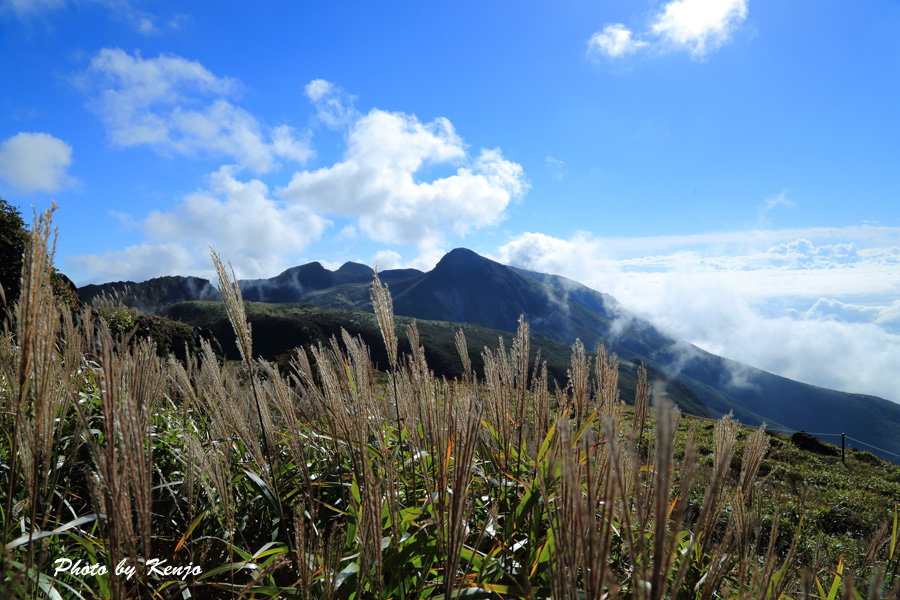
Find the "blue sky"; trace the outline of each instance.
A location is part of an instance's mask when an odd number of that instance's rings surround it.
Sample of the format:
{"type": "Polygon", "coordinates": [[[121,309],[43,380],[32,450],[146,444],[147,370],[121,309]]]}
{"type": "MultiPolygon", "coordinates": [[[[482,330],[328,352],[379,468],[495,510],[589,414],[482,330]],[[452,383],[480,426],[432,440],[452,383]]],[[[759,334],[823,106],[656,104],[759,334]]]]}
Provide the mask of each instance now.
{"type": "Polygon", "coordinates": [[[900,400],[900,110],[900,3],[884,0],[865,3],[739,0],[363,3],[166,3],[132,0],[0,0],[0,72],[7,92],[0,99],[0,195],[27,212],[57,203],[58,265],[78,284],[179,274],[212,275],[209,245],[231,261],[240,276],[261,277],[316,259],[333,268],[350,259],[376,266],[431,268],[444,252],[461,245],[506,263],[562,274],[615,296],[627,307],[700,347],[801,381],[900,400]]]}

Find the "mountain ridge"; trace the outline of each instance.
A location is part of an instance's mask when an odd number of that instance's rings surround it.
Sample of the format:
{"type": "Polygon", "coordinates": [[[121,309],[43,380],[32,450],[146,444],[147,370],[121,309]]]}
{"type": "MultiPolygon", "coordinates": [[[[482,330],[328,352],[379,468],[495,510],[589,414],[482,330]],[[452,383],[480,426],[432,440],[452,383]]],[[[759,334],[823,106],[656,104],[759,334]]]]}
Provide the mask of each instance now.
{"type": "MultiPolygon", "coordinates": [[[[817,431],[844,432],[860,439],[870,439],[888,453],[900,454],[900,441],[893,439],[892,431],[900,430],[900,405],[881,398],[826,389],[791,380],[711,353],[667,336],[651,323],[631,313],[613,297],[563,277],[506,266],[461,247],[446,254],[431,271],[387,270],[379,273],[379,278],[388,284],[392,294],[395,314],[432,321],[467,323],[514,333],[522,314],[534,332],[569,345],[580,338],[589,351],[601,343],[627,361],[640,361],[689,387],[715,417],[730,412],[747,425],[759,425],[762,421],[775,422],[788,428],[817,431]]],[[[286,270],[274,278],[239,281],[245,300],[271,302],[305,302],[326,308],[372,312],[368,290],[374,270],[360,263],[346,263],[334,272],[317,263],[310,263],[286,270]]],[[[164,293],[158,289],[153,293],[137,293],[145,301],[186,296],[187,290],[172,289],[164,293]]],[[[177,278],[157,278],[156,289],[161,280],[177,289],[183,282],[177,278]]],[[[144,284],[134,284],[139,292],[144,284]]]]}

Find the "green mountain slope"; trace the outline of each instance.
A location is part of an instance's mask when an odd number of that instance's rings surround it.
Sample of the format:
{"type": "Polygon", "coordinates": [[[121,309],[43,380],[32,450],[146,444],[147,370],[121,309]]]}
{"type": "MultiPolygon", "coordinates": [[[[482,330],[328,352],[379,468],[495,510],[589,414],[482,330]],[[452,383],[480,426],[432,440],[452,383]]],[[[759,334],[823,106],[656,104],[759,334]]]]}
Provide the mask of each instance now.
{"type": "MultiPolygon", "coordinates": [[[[307,348],[321,343],[327,345],[332,338],[340,338],[342,329],[363,339],[369,348],[374,362],[383,369],[389,362],[374,314],[343,309],[332,309],[297,303],[272,304],[247,302],[246,310],[252,329],[254,353],[270,361],[296,348],[307,348]]],[[[455,346],[455,333],[462,329],[466,336],[469,357],[476,372],[483,372],[482,353],[485,347],[496,348],[500,337],[508,349],[513,337],[510,333],[477,325],[396,317],[396,334],[400,341],[399,348],[402,353],[410,351],[405,329],[415,320],[429,365],[437,375],[452,378],[462,376],[462,363],[455,346]]],[[[195,301],[172,304],[164,309],[165,316],[211,331],[222,344],[226,357],[235,360],[240,358],[232,328],[221,302],[195,301]]],[[[533,335],[531,341],[532,361],[539,351],[541,363],[546,362],[552,390],[554,379],[561,388],[565,388],[571,352],[571,346],[541,335],[533,335]]],[[[676,385],[669,388],[669,395],[683,412],[706,417],[713,416],[689,386],[676,385]]],[[[619,379],[620,398],[633,404],[637,382],[637,364],[621,360],[619,379]]],[[[663,376],[652,367],[648,367],[648,376],[653,379],[663,376]]]]}
{"type": "MultiPolygon", "coordinates": [[[[533,333],[569,346],[577,337],[591,350],[601,341],[627,363],[644,362],[672,390],[679,386],[690,391],[696,404],[715,417],[730,412],[743,422],[830,433],[844,433],[882,449],[882,456],[900,455],[900,439],[893,434],[900,429],[900,405],[883,399],[825,389],[797,382],[715,355],[665,335],[648,322],[628,312],[615,299],[566,278],[508,267],[463,248],[449,252],[431,271],[389,270],[378,274],[390,286],[396,314],[421,320],[472,324],[507,332],[515,332],[520,314],[525,316],[533,333]]],[[[323,308],[371,312],[369,288],[373,271],[365,265],[347,263],[333,273],[316,262],[290,269],[272,279],[240,281],[245,299],[269,302],[306,302],[323,308]]],[[[214,288],[202,280],[172,277],[133,285],[136,304],[158,310],[170,301],[205,298],[190,295],[194,288],[207,291],[214,288]]],[[[300,325],[290,325],[288,317],[269,315],[269,320],[280,320],[267,336],[275,340],[281,335],[289,339],[300,325]]],[[[315,331],[311,316],[301,326],[315,331]]],[[[323,313],[314,317],[330,324],[331,317],[323,313]]],[[[286,344],[272,341],[273,347],[286,344]]]]}

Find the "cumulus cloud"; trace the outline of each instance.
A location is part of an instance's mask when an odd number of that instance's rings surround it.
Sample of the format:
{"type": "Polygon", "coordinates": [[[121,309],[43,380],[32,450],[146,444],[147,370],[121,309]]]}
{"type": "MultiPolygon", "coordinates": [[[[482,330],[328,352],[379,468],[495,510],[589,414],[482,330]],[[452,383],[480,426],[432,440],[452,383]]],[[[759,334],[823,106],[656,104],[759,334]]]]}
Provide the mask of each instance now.
{"type": "MultiPolygon", "coordinates": [[[[394,266],[430,269],[443,257],[446,239],[500,222],[508,205],[529,188],[521,165],[506,159],[498,148],[471,152],[447,118],[422,123],[415,115],[373,109],[363,116],[356,112],[346,94],[330,82],[315,79],[305,90],[320,117],[336,125],[346,120],[346,149],[342,160],[323,168],[295,172],[288,185],[272,191],[261,179],[239,180],[242,170],[266,167],[272,157],[304,154],[306,149],[286,126],[270,130],[266,142],[253,135],[241,137],[258,153],[231,151],[246,167],[225,165],[209,176],[206,188],[186,196],[177,205],[136,220],[127,215],[111,214],[124,225],[137,227],[147,240],[122,251],[74,258],[73,264],[87,273],[78,276],[82,282],[112,275],[135,279],[175,273],[209,276],[208,245],[230,259],[243,277],[270,277],[297,261],[300,252],[332,226],[329,215],[341,218],[333,240],[355,243],[362,240],[415,246],[416,257],[406,260],[395,250],[383,250],[375,259],[394,266]]],[[[111,81],[96,101],[109,107],[110,133],[123,144],[144,144],[161,150],[182,153],[211,149],[236,129],[225,131],[217,111],[235,112],[226,99],[240,92],[240,82],[216,76],[198,63],[169,55],[147,60],[115,50],[100,52],[92,69],[108,74],[111,81]],[[182,117],[196,113],[201,116],[188,123],[182,117]]],[[[244,133],[260,132],[259,125],[244,112],[244,133]]]]}
{"type": "Polygon", "coordinates": [[[524,193],[528,186],[521,166],[504,158],[498,149],[482,149],[476,158],[469,156],[463,141],[449,120],[440,117],[429,123],[422,123],[413,115],[374,109],[353,123],[348,132],[348,147],[343,160],[333,165],[316,170],[298,172],[280,193],[287,201],[322,214],[331,214],[358,219],[357,229],[372,240],[391,243],[414,244],[421,251],[431,251],[442,243],[448,234],[463,236],[471,230],[497,224],[510,202],[524,193]],[[426,168],[448,165],[457,169],[453,175],[422,180],[418,177],[426,168]]]}
{"type": "Polygon", "coordinates": [[[895,300],[889,304],[876,303],[864,304],[843,302],[832,298],[819,298],[808,310],[798,313],[801,318],[809,320],[830,320],[851,323],[873,323],[894,334],[900,334],[900,300],[895,300]]]}
{"type": "MultiPolygon", "coordinates": [[[[773,260],[786,262],[790,267],[819,268],[832,268],[839,264],[857,262],[859,258],[859,251],[855,243],[842,243],[821,245],[817,246],[805,238],[770,247],[767,253],[773,260]]],[[[894,258],[891,252],[881,257],[887,260],[894,258]]]]}
{"type": "Polygon", "coordinates": [[[652,49],[659,53],[683,49],[699,60],[729,42],[733,34],[746,20],[748,13],[748,0],[672,0],[664,5],[652,18],[645,31],[637,34],[622,24],[610,24],[592,35],[588,42],[588,54],[594,56],[600,55],[610,59],[618,59],[643,49],[652,49]]]}
{"type": "Polygon", "coordinates": [[[24,192],[55,192],[74,184],[77,181],[66,173],[72,162],[72,149],[69,144],[46,133],[28,133],[22,132],[3,141],[0,145],[0,178],[24,192]]]}
{"type": "Polygon", "coordinates": [[[227,158],[258,173],[264,173],[276,169],[280,158],[302,164],[313,154],[307,139],[288,125],[265,127],[251,114],[231,101],[242,92],[243,85],[235,79],[215,75],[199,63],[173,55],[161,55],[155,58],[143,59],[138,52],[132,56],[118,48],[104,48],[93,58],[83,81],[92,94],[90,105],[101,119],[113,144],[125,148],[146,145],[164,154],[189,156],[204,155],[227,158]]]}
{"type": "MultiPolygon", "coordinates": [[[[680,248],[674,235],[656,242],[652,239],[600,239],[583,232],[566,240],[537,233],[522,234],[500,247],[498,260],[521,267],[567,276],[617,298],[624,307],[647,319],[676,339],[683,339],[709,351],[789,378],[851,392],[869,393],[900,402],[900,374],[892,365],[900,364],[900,307],[897,278],[897,247],[873,247],[873,238],[887,243],[898,238],[900,228],[846,228],[842,230],[809,230],[804,233],[814,241],[795,237],[800,232],[792,230],[740,234],[684,236],[680,248]],[[828,244],[817,242],[818,235],[845,239],[828,244]],[[788,240],[764,250],[761,242],[769,243],[779,237],[788,240]],[[658,250],[661,245],[669,250],[664,254],[641,254],[658,250]],[[697,237],[705,237],[705,244],[698,244],[697,237]]],[[[733,374],[732,386],[753,384],[738,372],[733,374]]]]}
{"type": "Polygon", "coordinates": [[[236,168],[225,166],[209,176],[209,188],[189,195],[169,211],[154,211],[139,225],[149,243],[98,255],[85,256],[73,258],[75,266],[90,272],[93,279],[110,276],[143,279],[160,275],[183,274],[209,274],[208,246],[233,263],[240,277],[266,277],[274,275],[292,264],[291,259],[321,235],[329,223],[303,206],[287,206],[271,198],[267,186],[259,180],[242,181],[236,178],[236,168]]]}
{"type": "Polygon", "coordinates": [[[801,315],[803,318],[815,320],[829,319],[847,322],[872,322],[877,318],[880,312],[878,307],[867,306],[849,303],[845,303],[837,300],[826,298],[819,298],[812,307],[801,315]]]}
{"type": "Polygon", "coordinates": [[[625,56],[649,45],[648,42],[635,38],[632,31],[622,24],[612,24],[606,26],[600,31],[594,33],[588,41],[588,53],[593,55],[600,54],[613,59],[625,56]]]}
{"type": "Polygon", "coordinates": [[[664,44],[677,49],[685,49],[695,56],[701,57],[728,42],[734,30],[744,22],[748,13],[748,0],[676,0],[665,5],[661,12],[657,14],[651,26],[652,32],[658,36],[664,44]]]}

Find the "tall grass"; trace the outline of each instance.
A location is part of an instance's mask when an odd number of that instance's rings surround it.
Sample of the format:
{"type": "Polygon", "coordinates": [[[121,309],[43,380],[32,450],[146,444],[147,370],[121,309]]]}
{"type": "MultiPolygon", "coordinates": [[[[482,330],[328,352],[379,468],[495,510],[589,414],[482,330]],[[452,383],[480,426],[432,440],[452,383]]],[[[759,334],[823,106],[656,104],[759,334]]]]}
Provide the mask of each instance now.
{"type": "MultiPolygon", "coordinates": [[[[214,253],[221,292],[241,350],[240,363],[221,363],[207,343],[184,363],[159,358],[151,342],[113,333],[99,311],[74,315],[56,306],[48,281],[50,214],[38,218],[23,273],[23,297],[6,319],[0,346],[0,483],[4,547],[0,561],[0,597],[107,598],[528,598],[583,599],[896,597],[899,558],[897,516],[871,538],[853,578],[843,564],[830,564],[831,572],[801,561],[798,528],[788,548],[776,543],[779,520],[763,506],[767,483],[759,474],[769,443],[762,427],[741,443],[737,422],[726,416],[716,424],[711,458],[700,460],[696,426],[679,438],[680,413],[640,368],[633,410],[619,398],[618,359],[600,346],[592,359],[579,341],[574,345],[568,381],[551,394],[545,365],[531,352],[529,328],[523,318],[515,335],[483,351],[484,373],[474,372],[463,332],[456,340],[465,375],[453,382],[433,375],[415,324],[396,332],[389,291],[375,275],[371,297],[387,351],[388,365],[375,365],[363,341],[348,334],[298,352],[288,373],[253,358],[252,336],[238,285],[214,253]],[[106,573],[56,572],[65,559],[105,567],[106,573]],[[153,560],[184,569],[160,577],[153,560]],[[399,353],[399,335],[408,338],[410,354],[399,353]],[[134,565],[134,575],[115,568],[134,565]]],[[[120,314],[113,301],[106,301],[107,314],[120,314]]]]}

